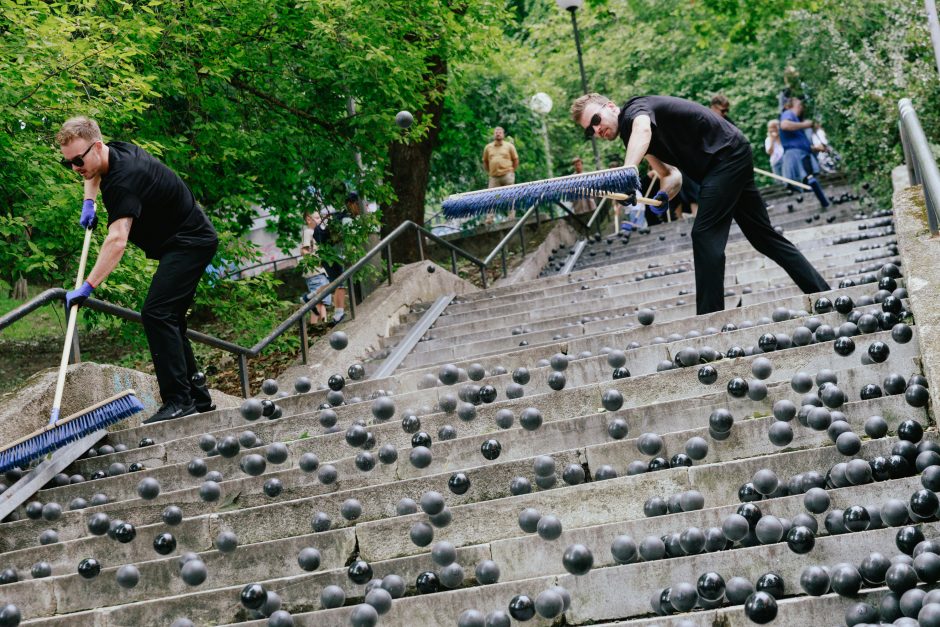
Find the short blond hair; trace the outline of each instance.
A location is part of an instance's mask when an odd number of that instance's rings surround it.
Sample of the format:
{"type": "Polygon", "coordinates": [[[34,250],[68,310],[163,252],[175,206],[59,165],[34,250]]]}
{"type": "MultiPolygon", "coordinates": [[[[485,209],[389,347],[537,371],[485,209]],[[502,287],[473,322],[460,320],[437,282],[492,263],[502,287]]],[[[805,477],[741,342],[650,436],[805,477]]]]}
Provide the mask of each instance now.
{"type": "Polygon", "coordinates": [[[605,105],[610,101],[610,99],[598,93],[590,93],[579,97],[573,102],[570,108],[570,112],[572,120],[579,124],[585,108],[589,104],[595,103],[605,105]]]}
{"type": "Polygon", "coordinates": [[[102,141],[102,135],[98,124],[94,120],[84,116],[76,116],[65,121],[56,136],[56,140],[60,146],[64,146],[79,138],[92,142],[97,141],[102,141]]]}

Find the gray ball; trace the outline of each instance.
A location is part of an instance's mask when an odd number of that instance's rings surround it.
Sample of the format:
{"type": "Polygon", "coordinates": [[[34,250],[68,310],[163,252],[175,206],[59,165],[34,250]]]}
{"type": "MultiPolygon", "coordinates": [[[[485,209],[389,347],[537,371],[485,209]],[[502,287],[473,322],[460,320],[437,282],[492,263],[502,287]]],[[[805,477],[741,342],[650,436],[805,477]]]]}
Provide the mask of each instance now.
{"type": "Polygon", "coordinates": [[[297,558],[298,564],[304,571],[311,572],[316,570],[321,565],[321,555],[318,549],[311,547],[306,547],[300,551],[297,558]]]}
{"type": "Polygon", "coordinates": [[[405,581],[399,576],[395,574],[389,574],[383,578],[380,585],[384,590],[388,591],[392,598],[395,599],[402,597],[405,593],[406,587],[405,581]]]}
{"type": "Polygon", "coordinates": [[[768,428],[768,440],[775,446],[782,447],[787,446],[792,442],[794,435],[792,427],[787,422],[777,421],[768,428]]]}
{"type": "Polygon", "coordinates": [[[193,586],[197,586],[201,584],[206,580],[208,573],[205,563],[200,559],[194,559],[186,562],[183,566],[180,572],[181,579],[188,585],[193,586]]]}
{"type": "Polygon", "coordinates": [[[636,560],[638,553],[638,547],[632,538],[627,535],[621,535],[616,537],[611,545],[611,553],[615,561],[619,564],[629,564],[636,560]]]}
{"type": "Polygon", "coordinates": [[[393,599],[390,593],[386,590],[380,587],[376,587],[369,591],[365,597],[365,602],[376,610],[379,615],[385,615],[391,608],[393,599]]]}
{"type": "Polygon", "coordinates": [[[685,453],[693,460],[700,461],[706,457],[708,452],[708,442],[703,438],[698,436],[694,436],[687,441],[685,445],[685,453]]]}
{"type": "Polygon", "coordinates": [[[751,372],[757,379],[764,380],[768,378],[772,373],[773,369],[772,362],[768,359],[764,357],[758,357],[752,361],[751,368],[751,372]]]}
{"type": "Polygon", "coordinates": [[[639,548],[640,555],[644,561],[650,561],[662,559],[666,556],[666,549],[665,544],[662,539],[656,536],[646,536],[641,542],[639,548]]]}
{"type": "Polygon", "coordinates": [[[346,595],[344,589],[337,585],[329,585],[322,588],[320,596],[322,608],[327,609],[341,607],[345,602],[346,595]]]}
{"type": "Polygon", "coordinates": [[[766,496],[772,494],[777,488],[779,484],[779,480],[776,474],[772,470],[766,469],[760,469],[753,475],[752,480],[755,489],[762,495],[766,496]]]}
{"type": "Polygon", "coordinates": [[[890,499],[881,507],[881,518],[884,523],[889,526],[900,526],[904,524],[908,521],[908,508],[907,503],[898,499],[890,499]]]}
{"type": "Polygon", "coordinates": [[[452,543],[444,541],[438,541],[431,549],[431,556],[433,561],[439,566],[447,566],[455,561],[457,556],[455,547],[452,543]]]}
{"type": "Polygon", "coordinates": [[[498,582],[500,575],[500,570],[498,564],[492,560],[483,560],[475,567],[475,576],[478,583],[484,585],[494,584],[498,582]]]}
{"type": "Polygon", "coordinates": [[[460,587],[464,579],[464,573],[463,568],[457,563],[455,562],[442,568],[439,573],[439,578],[442,585],[448,588],[453,589],[460,587]]]}
{"type": "Polygon", "coordinates": [[[350,615],[350,625],[353,627],[374,627],[378,622],[378,611],[370,605],[364,603],[355,606],[350,615]]]}
{"type": "Polygon", "coordinates": [[[804,506],[811,514],[821,514],[829,509],[831,502],[830,496],[826,490],[818,487],[812,487],[804,495],[804,506]]]}
{"type": "Polygon", "coordinates": [[[156,498],[160,492],[160,484],[157,479],[150,477],[146,477],[139,482],[136,489],[139,497],[145,500],[151,500],[156,498]]]}
{"type": "Polygon", "coordinates": [[[536,457],[533,463],[533,469],[537,477],[543,477],[553,475],[555,472],[555,461],[551,456],[545,455],[541,455],[536,457]]]}
{"type": "Polygon", "coordinates": [[[562,532],[562,523],[556,516],[550,515],[545,515],[540,518],[537,524],[537,533],[542,539],[552,541],[558,539],[562,532]]]}
{"type": "Polygon", "coordinates": [[[683,512],[687,512],[699,510],[703,508],[705,499],[703,494],[696,490],[690,490],[680,494],[679,497],[680,505],[683,512]]]}
{"type": "Polygon", "coordinates": [[[424,547],[429,545],[433,540],[433,528],[427,522],[415,522],[411,527],[409,534],[412,542],[419,547],[424,547]]]}
{"type": "Polygon", "coordinates": [[[138,583],[140,579],[140,572],[134,565],[128,564],[120,567],[116,573],[116,580],[119,586],[128,589],[134,588],[138,583]]]}
{"type": "Polygon", "coordinates": [[[643,454],[649,456],[655,456],[659,454],[663,447],[663,442],[662,437],[654,433],[644,433],[637,439],[637,449],[643,454]]]}
{"type": "Polygon", "coordinates": [[[539,511],[533,508],[525,508],[520,513],[518,517],[518,522],[521,529],[527,533],[535,533],[537,530],[538,523],[541,517],[541,515],[539,511]]]}
{"type": "Polygon", "coordinates": [[[340,513],[345,520],[352,521],[358,519],[362,513],[362,504],[356,499],[350,499],[346,499],[341,505],[340,513]]]}
{"type": "Polygon", "coordinates": [[[423,511],[429,515],[435,515],[440,513],[444,509],[445,505],[444,497],[439,492],[433,491],[427,491],[420,497],[420,504],[423,511]]]}
{"type": "Polygon", "coordinates": [[[736,542],[741,540],[747,535],[750,530],[748,520],[739,514],[735,513],[727,516],[722,522],[722,531],[727,539],[736,542]]]}
{"type": "Polygon", "coordinates": [[[230,553],[235,551],[238,546],[238,539],[236,534],[231,531],[223,531],[218,534],[215,541],[215,545],[218,550],[223,553],[230,553]]]}
{"type": "Polygon", "coordinates": [[[509,615],[505,612],[501,610],[496,610],[488,613],[485,618],[485,627],[511,627],[511,620],[509,615]]]}
{"type": "Polygon", "coordinates": [[[754,530],[758,540],[762,544],[771,544],[779,542],[783,537],[785,532],[783,524],[777,517],[769,515],[764,515],[758,520],[754,530]]]}
{"type": "Polygon", "coordinates": [[[457,627],[486,627],[484,614],[478,610],[472,609],[467,609],[458,616],[457,627]]]}
{"type": "Polygon", "coordinates": [[[535,609],[539,616],[549,619],[552,619],[560,615],[564,610],[564,599],[559,593],[551,589],[539,593],[535,601],[535,609]]]}
{"type": "Polygon", "coordinates": [[[417,503],[412,499],[406,497],[401,499],[400,499],[396,505],[396,514],[399,516],[407,515],[416,513],[418,509],[417,503]]]}
{"type": "Polygon", "coordinates": [[[750,581],[742,577],[735,576],[730,579],[726,582],[725,595],[731,605],[737,605],[743,604],[746,599],[754,592],[754,588],[750,581]]]}

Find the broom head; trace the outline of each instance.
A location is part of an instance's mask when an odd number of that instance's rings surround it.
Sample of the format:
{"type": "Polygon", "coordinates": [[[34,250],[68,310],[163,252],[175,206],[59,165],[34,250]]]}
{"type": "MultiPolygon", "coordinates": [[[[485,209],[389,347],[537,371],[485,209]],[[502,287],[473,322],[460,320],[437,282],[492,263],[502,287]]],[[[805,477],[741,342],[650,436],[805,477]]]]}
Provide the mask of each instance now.
{"type": "Polygon", "coordinates": [[[16,467],[20,467],[91,433],[107,427],[143,410],[143,405],[135,395],[135,391],[131,389],[106,399],[91,407],[57,421],[0,449],[0,473],[16,467]]]}

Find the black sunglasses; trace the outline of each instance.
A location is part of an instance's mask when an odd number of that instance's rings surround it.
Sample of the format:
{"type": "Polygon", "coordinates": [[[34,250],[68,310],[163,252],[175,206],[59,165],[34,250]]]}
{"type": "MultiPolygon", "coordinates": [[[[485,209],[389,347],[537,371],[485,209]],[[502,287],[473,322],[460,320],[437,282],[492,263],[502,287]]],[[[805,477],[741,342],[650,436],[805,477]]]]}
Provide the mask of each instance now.
{"type": "Polygon", "coordinates": [[[82,167],[84,166],[84,158],[95,144],[98,142],[94,141],[81,155],[75,157],[71,159],[61,159],[60,162],[63,167],[70,170],[73,166],[82,167]]]}
{"type": "Polygon", "coordinates": [[[584,129],[584,135],[585,139],[591,139],[595,134],[595,128],[601,121],[601,117],[599,113],[595,113],[591,118],[589,126],[584,129]]]}

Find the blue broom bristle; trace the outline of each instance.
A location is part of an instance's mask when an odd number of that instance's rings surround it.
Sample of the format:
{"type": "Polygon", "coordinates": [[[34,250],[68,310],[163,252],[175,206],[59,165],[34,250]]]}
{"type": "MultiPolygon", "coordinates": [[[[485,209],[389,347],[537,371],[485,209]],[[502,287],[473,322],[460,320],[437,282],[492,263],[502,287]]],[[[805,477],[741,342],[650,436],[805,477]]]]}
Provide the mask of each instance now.
{"type": "Polygon", "coordinates": [[[42,432],[14,446],[0,452],[0,473],[24,465],[87,435],[116,423],[144,409],[143,404],[131,393],[95,409],[42,432]]]}
{"type": "Polygon", "coordinates": [[[451,218],[475,216],[492,211],[514,209],[518,211],[525,211],[535,204],[550,203],[567,200],[572,201],[591,197],[606,192],[630,194],[636,190],[630,186],[630,178],[627,174],[627,168],[616,168],[586,174],[576,177],[568,177],[535,181],[514,186],[476,191],[449,197],[442,204],[445,216],[451,218]]]}

